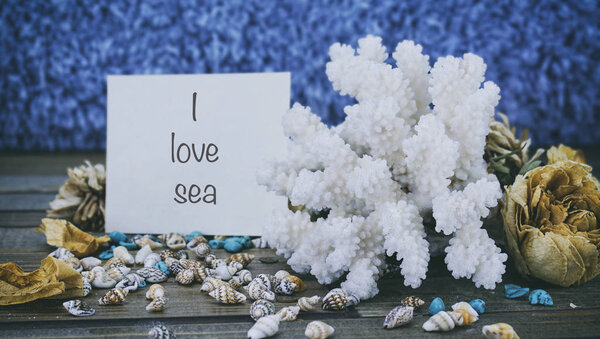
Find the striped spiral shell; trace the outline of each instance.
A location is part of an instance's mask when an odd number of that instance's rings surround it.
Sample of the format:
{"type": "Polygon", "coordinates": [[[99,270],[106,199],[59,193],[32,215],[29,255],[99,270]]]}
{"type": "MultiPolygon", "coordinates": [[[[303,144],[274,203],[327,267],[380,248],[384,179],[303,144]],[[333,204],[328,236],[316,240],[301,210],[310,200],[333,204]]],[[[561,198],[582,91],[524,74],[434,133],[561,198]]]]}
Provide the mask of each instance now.
{"type": "Polygon", "coordinates": [[[129,292],[134,291],[141,287],[145,286],[145,279],[139,275],[135,273],[130,273],[125,276],[125,278],[118,282],[116,286],[115,287],[124,289],[128,291],[129,292]]]}
{"type": "Polygon", "coordinates": [[[178,259],[180,260],[185,259],[189,259],[189,257],[188,253],[185,249],[181,249],[176,252],[176,254],[178,259]]]}
{"type": "Polygon", "coordinates": [[[143,264],[146,257],[152,253],[153,253],[151,247],[148,245],[146,245],[140,249],[136,254],[134,260],[136,264],[143,264]]]}
{"type": "Polygon", "coordinates": [[[416,309],[425,304],[425,302],[421,299],[417,297],[413,296],[410,296],[403,299],[402,298],[401,304],[405,306],[410,306],[416,309]]]}
{"type": "Polygon", "coordinates": [[[291,282],[287,280],[282,280],[274,289],[275,293],[282,295],[293,295],[296,289],[296,284],[291,282]]]}
{"type": "Polygon", "coordinates": [[[452,306],[452,310],[456,311],[459,310],[463,310],[469,313],[475,320],[473,321],[478,321],[478,313],[469,303],[465,302],[460,302],[453,305],[452,306]]]}
{"type": "Polygon", "coordinates": [[[148,282],[153,283],[157,283],[166,281],[168,277],[166,274],[159,270],[151,267],[146,267],[139,269],[136,273],[143,277],[148,282]]]}
{"type": "Polygon", "coordinates": [[[273,275],[267,274],[258,274],[252,281],[251,283],[255,283],[260,284],[263,288],[264,289],[269,290],[273,290],[280,280],[278,279],[273,275]]]}
{"type": "Polygon", "coordinates": [[[250,329],[247,334],[247,337],[251,339],[256,339],[269,337],[275,335],[279,330],[279,326],[280,318],[276,315],[270,315],[259,318],[256,322],[250,329]]]}
{"type": "Polygon", "coordinates": [[[87,258],[80,259],[80,262],[83,267],[84,270],[88,271],[94,268],[95,267],[100,266],[102,263],[103,262],[99,259],[95,257],[85,257],[87,258]]]}
{"type": "Polygon", "coordinates": [[[212,251],[208,243],[204,242],[198,243],[194,250],[199,259],[203,259],[207,257],[211,252],[212,251]]]}
{"type": "Polygon", "coordinates": [[[161,261],[161,258],[159,254],[157,253],[150,253],[144,260],[144,267],[152,267],[157,263],[161,261]]]}
{"type": "Polygon", "coordinates": [[[250,271],[245,269],[243,269],[238,272],[235,275],[232,279],[234,279],[238,280],[241,285],[244,285],[250,283],[252,280],[252,275],[250,271]]]}
{"type": "Polygon", "coordinates": [[[321,301],[321,298],[317,295],[316,295],[312,297],[302,297],[298,299],[297,303],[301,310],[305,312],[311,312],[315,310],[321,301]]]}
{"type": "Polygon", "coordinates": [[[88,279],[82,277],[82,284],[83,296],[88,296],[92,289],[92,286],[88,279]]]}
{"type": "Polygon", "coordinates": [[[244,303],[246,300],[246,296],[243,294],[236,291],[230,287],[226,286],[221,286],[214,290],[209,293],[210,296],[214,298],[218,301],[224,304],[233,304],[244,303]]]}
{"type": "Polygon", "coordinates": [[[275,308],[273,303],[269,301],[262,299],[258,300],[257,300],[251,304],[250,309],[250,315],[255,321],[262,317],[274,314],[274,312],[275,308]]]}
{"type": "Polygon", "coordinates": [[[296,276],[292,275],[287,275],[281,280],[288,281],[295,284],[295,287],[294,292],[300,292],[306,289],[306,286],[302,279],[296,276]]]}
{"type": "Polygon", "coordinates": [[[111,278],[118,282],[124,279],[125,277],[132,270],[128,267],[124,266],[116,266],[106,270],[106,274],[111,278]]]}
{"type": "Polygon", "coordinates": [[[259,283],[257,283],[253,280],[248,286],[244,286],[244,290],[245,290],[250,298],[256,300],[261,299],[265,299],[271,301],[275,301],[275,293],[272,291],[266,289],[259,283]]]}
{"type": "Polygon", "coordinates": [[[296,320],[297,317],[300,310],[300,306],[288,306],[283,308],[276,314],[279,316],[281,321],[292,321],[296,320]]]}
{"type": "Polygon", "coordinates": [[[166,297],[162,296],[157,296],[147,305],[145,309],[150,312],[156,312],[164,310],[166,307],[168,299],[166,297]]]}
{"type": "Polygon", "coordinates": [[[76,299],[77,300],[73,300],[67,301],[63,303],[63,307],[72,315],[77,316],[90,316],[94,314],[95,314],[95,310],[92,308],[86,303],[80,300],[76,299]]]}
{"type": "Polygon", "coordinates": [[[133,240],[136,245],[141,248],[147,245],[151,247],[152,250],[154,250],[162,247],[163,245],[162,244],[151,239],[152,238],[148,235],[143,235],[145,236],[135,236],[133,240]]]}
{"type": "Polygon", "coordinates": [[[205,263],[210,267],[212,267],[212,262],[215,260],[217,260],[216,256],[213,254],[208,254],[204,259],[205,263]]]}
{"type": "Polygon", "coordinates": [[[323,339],[327,338],[332,335],[335,331],[333,327],[321,321],[311,321],[307,326],[305,330],[305,336],[311,339],[323,339]]]}
{"type": "Polygon", "coordinates": [[[212,277],[207,277],[201,286],[200,290],[204,292],[210,292],[222,286],[227,287],[231,287],[228,283],[219,279],[212,277]]]}
{"type": "Polygon", "coordinates": [[[255,257],[253,254],[243,253],[237,253],[232,255],[226,259],[226,263],[228,264],[233,261],[239,262],[240,263],[245,267],[249,265],[252,262],[255,257]]]}
{"type": "Polygon", "coordinates": [[[119,258],[123,260],[125,264],[129,265],[133,265],[135,263],[135,259],[134,258],[128,251],[124,246],[117,246],[117,247],[113,249],[113,252],[114,258],[119,258]]]}
{"type": "Polygon", "coordinates": [[[189,250],[195,250],[197,246],[201,243],[208,243],[207,239],[202,236],[196,236],[189,241],[186,246],[189,250]]]}
{"type": "Polygon", "coordinates": [[[172,274],[176,276],[182,271],[185,269],[187,269],[177,260],[176,260],[169,264],[168,268],[171,273],[172,274]]]}
{"type": "Polygon", "coordinates": [[[385,319],[383,324],[383,328],[389,329],[405,325],[412,321],[413,317],[413,313],[414,307],[401,305],[396,307],[389,312],[385,319]]]}
{"type": "Polygon", "coordinates": [[[327,310],[344,310],[346,307],[348,299],[348,295],[344,290],[340,288],[336,288],[327,293],[323,299],[322,309],[327,310]]]}
{"type": "Polygon", "coordinates": [[[102,305],[115,305],[122,304],[124,301],[128,293],[126,290],[119,288],[114,288],[109,291],[102,297],[98,300],[99,304],[102,305]]]}
{"type": "Polygon", "coordinates": [[[154,299],[158,297],[164,297],[165,295],[165,290],[163,286],[159,284],[155,284],[151,285],[146,293],[146,298],[149,299],[154,299]]]}
{"type": "Polygon", "coordinates": [[[126,261],[123,259],[118,257],[114,257],[113,255],[113,257],[107,260],[103,266],[104,269],[107,270],[114,267],[126,266],[126,261]]]}
{"type": "Polygon", "coordinates": [[[511,325],[504,323],[495,323],[497,324],[487,325],[483,327],[482,332],[487,339],[519,339],[518,335],[511,325]]]}
{"type": "Polygon", "coordinates": [[[183,285],[187,285],[191,284],[194,280],[194,271],[190,269],[184,269],[186,270],[182,270],[177,274],[176,279],[177,282],[183,285]]]}
{"type": "Polygon", "coordinates": [[[59,260],[64,262],[67,258],[75,257],[75,255],[67,249],[61,247],[50,253],[48,256],[53,257],[59,260]]]}
{"type": "Polygon", "coordinates": [[[450,312],[442,311],[431,317],[423,324],[422,328],[426,331],[449,331],[453,329],[459,322],[462,323],[462,314],[457,312],[450,312]]]}
{"type": "Polygon", "coordinates": [[[274,275],[275,278],[279,280],[281,280],[290,275],[290,273],[288,271],[284,270],[278,270],[274,275]]]}
{"type": "Polygon", "coordinates": [[[176,337],[174,332],[167,328],[166,326],[162,325],[157,325],[152,328],[148,333],[148,337],[151,339],[171,339],[176,337]]]}
{"type": "Polygon", "coordinates": [[[160,255],[161,261],[165,261],[167,257],[168,258],[172,258],[177,259],[176,251],[175,253],[174,251],[169,249],[166,249],[159,252],[157,253],[160,255]]]}

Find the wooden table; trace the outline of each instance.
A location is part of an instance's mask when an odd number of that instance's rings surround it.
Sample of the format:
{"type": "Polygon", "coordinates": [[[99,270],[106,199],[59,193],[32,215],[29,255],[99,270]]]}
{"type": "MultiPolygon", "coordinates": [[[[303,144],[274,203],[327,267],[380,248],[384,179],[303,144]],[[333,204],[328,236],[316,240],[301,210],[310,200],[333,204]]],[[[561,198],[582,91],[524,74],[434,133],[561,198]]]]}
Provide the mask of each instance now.
{"type": "MultiPolygon", "coordinates": [[[[368,338],[393,337],[482,337],[481,330],[484,325],[500,322],[510,323],[522,338],[600,337],[600,279],[596,279],[580,287],[572,288],[560,288],[537,284],[531,285],[521,280],[509,266],[503,282],[494,290],[477,289],[471,281],[465,279],[455,280],[445,268],[442,257],[435,257],[431,261],[427,278],[421,287],[415,290],[404,286],[401,276],[381,280],[379,284],[380,292],[378,296],[344,312],[319,311],[315,313],[302,313],[297,321],[281,324],[278,338],[302,337],[307,323],[313,320],[323,320],[335,328],[335,338],[357,337],[368,338]],[[426,333],[420,327],[428,319],[427,306],[434,297],[441,297],[448,307],[454,303],[479,298],[486,301],[486,311],[475,324],[444,333],[426,333]],[[389,330],[381,329],[384,316],[405,297],[415,295],[427,301],[427,305],[415,311],[414,321],[406,327],[389,330]],[[545,288],[552,296],[555,302],[553,307],[530,305],[526,298],[511,300],[504,298],[504,283],[514,283],[532,288],[545,288]]],[[[40,300],[21,305],[0,306],[0,337],[144,337],[154,324],[164,324],[174,331],[178,337],[188,337],[243,338],[253,323],[248,314],[249,304],[223,306],[199,291],[199,285],[182,286],[170,279],[164,284],[169,301],[168,308],[162,313],[147,313],[144,308],[147,303],[143,291],[132,292],[121,306],[98,306],[96,301],[106,290],[94,289],[89,297],[83,298],[97,310],[93,317],[77,318],[69,315],[62,306],[62,300],[40,300]]],[[[45,214],[45,210],[66,177],[65,167],[79,165],[84,158],[96,162],[104,162],[104,154],[44,155],[6,155],[0,155],[0,262],[15,262],[28,271],[38,268],[40,262],[53,248],[45,244],[44,236],[33,231],[45,214]]],[[[284,260],[269,249],[251,249],[258,258],[248,267],[254,273],[274,273],[281,269],[291,270],[284,260]],[[277,258],[277,263],[269,264],[258,261],[260,257],[277,258]]],[[[276,309],[293,304],[299,296],[323,295],[334,286],[321,286],[311,276],[301,276],[307,284],[307,290],[295,296],[277,298],[276,309]]],[[[600,170],[600,152],[587,150],[590,163],[600,170]]],[[[219,249],[217,256],[224,257],[228,254],[219,249]]]]}

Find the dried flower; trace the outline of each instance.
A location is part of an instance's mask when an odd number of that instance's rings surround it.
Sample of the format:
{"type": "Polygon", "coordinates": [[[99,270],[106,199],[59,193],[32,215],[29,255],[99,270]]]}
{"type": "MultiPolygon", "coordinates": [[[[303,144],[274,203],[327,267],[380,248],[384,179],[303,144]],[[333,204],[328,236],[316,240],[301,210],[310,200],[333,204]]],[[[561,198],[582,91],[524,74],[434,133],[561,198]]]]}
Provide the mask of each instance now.
{"type": "Polygon", "coordinates": [[[586,160],[584,155],[582,151],[576,150],[562,144],[557,147],[553,145],[547,152],[548,164],[552,164],[560,162],[569,160],[581,163],[586,164],[586,160]]]}
{"type": "Polygon", "coordinates": [[[532,276],[557,285],[566,286],[583,283],[593,278],[600,273],[599,257],[600,233],[597,221],[600,216],[600,189],[591,174],[591,166],[569,160],[555,163],[534,169],[523,176],[518,176],[512,186],[506,189],[506,203],[503,209],[504,227],[509,252],[516,263],[518,271],[525,277],[532,276]]]}

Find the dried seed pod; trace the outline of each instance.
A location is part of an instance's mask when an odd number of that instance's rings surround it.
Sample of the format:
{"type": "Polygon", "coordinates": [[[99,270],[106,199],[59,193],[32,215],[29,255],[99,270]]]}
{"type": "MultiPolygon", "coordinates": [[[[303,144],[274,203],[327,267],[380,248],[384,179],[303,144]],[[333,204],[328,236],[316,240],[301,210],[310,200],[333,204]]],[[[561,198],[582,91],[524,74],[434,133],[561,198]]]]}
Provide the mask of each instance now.
{"type": "Polygon", "coordinates": [[[139,275],[135,273],[130,273],[125,276],[125,278],[118,282],[116,286],[114,287],[119,288],[121,288],[129,292],[134,291],[141,287],[142,287],[146,286],[145,279],[139,275]]]}
{"type": "Polygon", "coordinates": [[[291,295],[295,292],[296,286],[296,284],[291,282],[287,280],[282,280],[274,289],[275,293],[282,295],[291,295]]]}
{"type": "Polygon", "coordinates": [[[211,252],[211,249],[208,243],[203,242],[198,244],[197,245],[195,248],[195,252],[198,257],[198,258],[203,259],[207,257],[211,252]]]}
{"type": "Polygon", "coordinates": [[[125,298],[128,294],[126,290],[119,288],[114,288],[109,291],[102,297],[98,300],[99,304],[102,305],[116,305],[121,304],[124,302],[125,298]]]}
{"type": "Polygon", "coordinates": [[[307,326],[305,330],[305,336],[311,339],[323,339],[327,338],[332,335],[335,331],[333,327],[321,321],[311,321],[307,326]]]}
{"type": "Polygon", "coordinates": [[[297,317],[300,310],[300,306],[288,306],[283,308],[276,314],[279,316],[281,321],[292,321],[296,320],[297,317]]]}
{"type": "Polygon", "coordinates": [[[144,278],[147,282],[152,283],[157,283],[166,281],[168,277],[166,274],[159,270],[151,267],[146,267],[139,269],[136,273],[144,278]]]}
{"type": "Polygon", "coordinates": [[[152,248],[148,245],[146,245],[139,250],[138,251],[135,256],[135,263],[138,264],[144,264],[144,259],[145,261],[146,257],[152,253],[152,248]]]}
{"type": "Polygon", "coordinates": [[[150,253],[144,260],[144,267],[152,267],[157,263],[161,261],[161,258],[159,254],[155,253],[150,253]]]}
{"type": "Polygon", "coordinates": [[[218,301],[224,304],[233,304],[244,303],[246,300],[246,296],[236,291],[232,288],[228,286],[221,286],[216,289],[210,292],[209,291],[209,295],[214,298],[218,301]]]}
{"type": "Polygon", "coordinates": [[[177,274],[176,279],[177,282],[183,285],[187,285],[191,284],[194,280],[194,271],[191,269],[185,269],[187,270],[182,270],[177,274]]]}
{"type": "Polygon", "coordinates": [[[250,315],[255,321],[262,317],[274,314],[274,312],[275,308],[273,303],[269,301],[262,299],[258,300],[257,300],[251,304],[250,309],[250,315]]]}
{"type": "Polygon", "coordinates": [[[390,312],[386,317],[383,324],[383,328],[389,329],[405,325],[412,321],[413,317],[413,313],[414,307],[401,305],[394,308],[390,312]]]}
{"type": "Polygon", "coordinates": [[[346,304],[348,300],[348,295],[343,289],[339,288],[335,288],[326,294],[323,300],[322,308],[325,310],[343,310],[346,308],[346,304]]]}
{"type": "MultiPolygon", "coordinates": [[[[295,287],[294,292],[300,292],[306,289],[306,286],[302,279],[296,276],[288,274],[288,275],[282,278],[281,280],[286,281],[288,281],[295,284],[295,287]]],[[[277,277],[276,274],[275,277],[277,277]]]]}
{"type": "Polygon", "coordinates": [[[95,314],[95,310],[92,308],[86,303],[80,300],[76,299],[77,300],[73,300],[67,301],[63,303],[63,307],[71,314],[75,316],[90,316],[94,314],[95,314]]]}
{"type": "Polygon", "coordinates": [[[151,339],[169,339],[176,338],[175,333],[163,325],[157,325],[152,328],[148,333],[148,337],[151,339]]]}
{"type": "Polygon", "coordinates": [[[103,262],[99,259],[95,257],[85,257],[87,258],[80,259],[80,262],[83,267],[84,270],[89,271],[93,269],[93,268],[101,265],[102,263],[103,262]]]}
{"type": "Polygon", "coordinates": [[[462,313],[456,312],[450,312],[442,311],[431,317],[423,324],[422,328],[426,331],[450,331],[455,327],[458,322],[462,322],[462,313]]]}
{"type": "Polygon", "coordinates": [[[515,331],[512,326],[506,323],[498,323],[490,325],[482,327],[482,332],[487,339],[519,339],[518,335],[515,331]]]}
{"type": "Polygon", "coordinates": [[[401,302],[401,304],[405,306],[410,306],[416,309],[425,304],[425,302],[421,299],[415,296],[411,296],[404,298],[401,302]]]}
{"type": "Polygon", "coordinates": [[[231,287],[228,283],[219,279],[211,277],[207,277],[204,281],[200,289],[201,291],[206,292],[210,292],[222,286],[229,287],[231,287]]]}
{"type": "Polygon", "coordinates": [[[106,270],[106,274],[111,278],[118,282],[124,279],[125,277],[132,270],[128,267],[124,266],[116,266],[106,270]]]}
{"type": "Polygon", "coordinates": [[[127,265],[132,265],[136,262],[134,258],[128,251],[124,246],[118,246],[113,249],[113,252],[114,258],[119,258],[123,260],[127,265]]]}
{"type": "Polygon", "coordinates": [[[159,284],[155,284],[151,285],[146,293],[146,298],[149,299],[154,299],[158,297],[164,297],[165,295],[165,290],[163,286],[159,284]]]}
{"type": "Polygon", "coordinates": [[[277,315],[270,315],[259,318],[256,322],[250,329],[247,334],[247,337],[251,339],[257,339],[269,337],[274,335],[278,332],[280,319],[277,315]]]}
{"type": "Polygon", "coordinates": [[[301,310],[305,312],[311,312],[315,310],[320,303],[321,302],[321,298],[317,295],[316,295],[312,297],[303,297],[299,298],[297,303],[301,310]]]}
{"type": "Polygon", "coordinates": [[[143,235],[145,236],[135,236],[133,240],[136,245],[141,248],[147,245],[151,247],[152,250],[154,250],[162,247],[163,245],[162,244],[151,239],[152,238],[148,235],[143,235]]]}
{"type": "Polygon", "coordinates": [[[164,310],[166,307],[168,299],[166,297],[162,296],[157,296],[146,306],[146,310],[150,312],[156,312],[164,310]]]}
{"type": "Polygon", "coordinates": [[[251,263],[255,257],[253,254],[243,253],[237,253],[230,256],[230,257],[226,259],[226,263],[228,264],[233,261],[235,261],[239,262],[245,267],[251,263]]]}

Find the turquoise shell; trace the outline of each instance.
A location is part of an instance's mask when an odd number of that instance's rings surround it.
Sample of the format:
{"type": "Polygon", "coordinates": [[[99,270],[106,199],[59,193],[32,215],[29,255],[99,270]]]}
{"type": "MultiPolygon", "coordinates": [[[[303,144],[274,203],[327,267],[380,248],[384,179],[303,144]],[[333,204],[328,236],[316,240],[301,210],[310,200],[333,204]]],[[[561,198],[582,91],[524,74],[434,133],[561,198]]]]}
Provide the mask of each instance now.
{"type": "Polygon", "coordinates": [[[153,268],[157,269],[161,271],[167,275],[171,274],[165,262],[161,261],[159,261],[153,265],[153,268]]]}
{"type": "Polygon", "coordinates": [[[108,235],[113,243],[117,244],[121,242],[127,242],[128,240],[127,236],[123,233],[119,231],[113,231],[108,235]]]}
{"type": "Polygon", "coordinates": [[[479,299],[475,299],[469,302],[469,303],[478,314],[483,314],[485,311],[485,303],[483,300],[479,299]]]}
{"type": "Polygon", "coordinates": [[[209,241],[209,246],[213,249],[220,249],[224,247],[224,241],[218,240],[214,240],[214,239],[209,241]]]}
{"type": "Polygon", "coordinates": [[[198,236],[202,236],[204,235],[200,232],[198,231],[194,231],[190,233],[186,236],[186,241],[188,242],[192,240],[194,238],[198,236]]]}
{"type": "Polygon", "coordinates": [[[97,257],[102,260],[107,260],[113,257],[114,256],[113,251],[113,249],[116,247],[113,245],[112,244],[111,248],[104,251],[97,257]]]}
{"type": "Polygon", "coordinates": [[[440,312],[445,310],[445,306],[443,301],[441,298],[437,297],[433,299],[429,307],[429,313],[432,315],[434,315],[440,312]]]}
{"type": "Polygon", "coordinates": [[[224,248],[227,252],[234,253],[240,252],[243,248],[244,247],[241,242],[235,241],[230,241],[226,240],[224,244],[224,248]]]}
{"type": "Polygon", "coordinates": [[[525,295],[529,292],[529,288],[523,287],[513,284],[507,284],[503,287],[505,287],[505,297],[511,299],[518,298],[525,295]]]}
{"type": "Polygon", "coordinates": [[[532,290],[529,296],[529,300],[532,305],[541,305],[552,306],[553,304],[553,300],[549,293],[546,291],[541,289],[532,290]]]}
{"type": "Polygon", "coordinates": [[[134,242],[122,241],[118,243],[120,244],[119,245],[124,247],[128,249],[129,250],[134,250],[138,249],[138,246],[134,242]]]}

